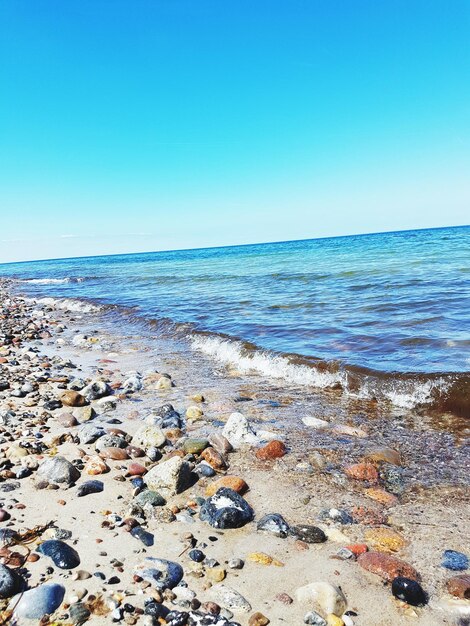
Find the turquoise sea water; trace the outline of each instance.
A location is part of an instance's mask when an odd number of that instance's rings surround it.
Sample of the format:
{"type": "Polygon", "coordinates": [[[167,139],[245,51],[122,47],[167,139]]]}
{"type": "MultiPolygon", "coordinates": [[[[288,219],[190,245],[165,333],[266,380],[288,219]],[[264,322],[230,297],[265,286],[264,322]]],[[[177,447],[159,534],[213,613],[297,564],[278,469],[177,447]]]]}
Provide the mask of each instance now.
{"type": "Polygon", "coordinates": [[[191,336],[195,347],[220,360],[238,361],[248,369],[247,357],[254,368],[275,375],[286,365],[312,367],[319,385],[350,384],[356,376],[372,375],[387,381],[409,375],[415,380],[437,380],[437,375],[470,372],[470,226],[232,247],[44,261],[0,265],[0,276],[16,279],[21,291],[31,296],[87,300],[103,305],[114,305],[131,309],[132,315],[160,323],[162,328],[182,330],[191,336]],[[349,381],[345,381],[344,371],[349,372],[349,381]]]}

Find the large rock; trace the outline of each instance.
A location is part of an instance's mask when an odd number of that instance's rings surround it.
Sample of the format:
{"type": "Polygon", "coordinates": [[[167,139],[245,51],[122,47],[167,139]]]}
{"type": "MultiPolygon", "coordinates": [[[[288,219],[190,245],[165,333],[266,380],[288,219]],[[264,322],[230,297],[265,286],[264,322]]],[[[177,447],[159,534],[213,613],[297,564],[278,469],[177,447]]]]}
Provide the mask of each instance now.
{"type": "Polygon", "coordinates": [[[158,426],[145,424],[139,428],[137,432],[133,435],[132,444],[146,450],[151,447],[160,448],[166,443],[166,437],[162,430],[158,426]]]}
{"type": "Polygon", "coordinates": [[[175,495],[183,491],[190,486],[191,480],[191,474],[190,465],[179,457],[175,456],[154,466],[145,476],[145,481],[149,489],[160,492],[164,497],[175,495]]]}
{"type": "Polygon", "coordinates": [[[316,605],[326,614],[332,614],[340,617],[346,609],[347,605],[347,601],[341,589],[327,582],[320,581],[311,583],[297,589],[296,594],[297,600],[303,603],[316,605]]]}
{"type": "Polygon", "coordinates": [[[180,583],[183,577],[183,568],[177,563],[162,559],[147,557],[144,562],[136,566],[135,570],[138,575],[154,587],[159,590],[171,589],[180,583]]]}
{"type": "Polygon", "coordinates": [[[216,493],[205,501],[200,510],[200,519],[209,523],[212,527],[221,529],[238,528],[253,520],[254,514],[252,509],[243,497],[231,489],[224,487],[219,489],[216,493]]]}
{"type": "Polygon", "coordinates": [[[259,443],[259,438],[247,419],[243,414],[237,412],[231,414],[223,429],[222,435],[229,441],[233,448],[238,448],[243,445],[254,445],[259,443]]]}
{"type": "Polygon", "coordinates": [[[39,467],[36,474],[37,479],[46,481],[50,483],[71,485],[77,481],[80,476],[80,471],[66,459],[60,456],[56,456],[56,457],[43,461],[39,467]]]}
{"type": "Polygon", "coordinates": [[[57,540],[51,539],[52,540],[47,540],[40,544],[37,551],[45,556],[49,556],[56,566],[62,569],[72,569],[76,567],[80,564],[80,559],[76,550],[61,540],[57,540]]]}
{"type": "Polygon", "coordinates": [[[14,616],[21,625],[21,620],[29,619],[32,620],[40,620],[43,616],[52,614],[58,609],[62,602],[65,594],[65,589],[62,585],[56,584],[44,584],[40,586],[25,592],[20,596],[13,597],[10,603],[9,607],[14,610],[14,616]]]}

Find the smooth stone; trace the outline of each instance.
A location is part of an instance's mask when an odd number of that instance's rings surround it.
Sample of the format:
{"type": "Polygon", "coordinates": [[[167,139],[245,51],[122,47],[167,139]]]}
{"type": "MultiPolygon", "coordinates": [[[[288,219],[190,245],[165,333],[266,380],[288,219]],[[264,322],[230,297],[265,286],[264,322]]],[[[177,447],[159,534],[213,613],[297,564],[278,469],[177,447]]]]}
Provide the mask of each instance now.
{"type": "Polygon", "coordinates": [[[155,466],[146,474],[145,481],[149,489],[161,492],[165,496],[172,496],[180,493],[190,486],[191,480],[191,473],[190,464],[176,456],[162,462],[155,466]]]}
{"type": "Polygon", "coordinates": [[[76,567],[80,564],[80,558],[76,550],[64,542],[59,540],[55,540],[47,540],[40,544],[36,550],[38,552],[46,556],[50,557],[56,566],[62,569],[72,569],[76,567]]]}
{"type": "Polygon", "coordinates": [[[51,459],[47,459],[40,464],[36,474],[37,480],[44,480],[50,483],[63,484],[71,485],[77,481],[80,476],[79,470],[66,459],[61,456],[57,456],[51,459]]]}
{"type": "Polygon", "coordinates": [[[235,613],[246,613],[250,612],[252,608],[249,602],[236,590],[220,582],[212,587],[211,591],[218,603],[231,611],[235,613]]]}
{"type": "Polygon", "coordinates": [[[149,547],[154,545],[154,535],[147,531],[141,526],[136,526],[130,530],[130,534],[135,538],[141,541],[145,546],[149,547]]]}
{"type": "Polygon", "coordinates": [[[78,430],[79,439],[81,444],[88,444],[93,443],[106,434],[106,431],[101,427],[94,424],[83,424],[78,430]]]}
{"type": "MultiPolygon", "coordinates": [[[[143,465],[133,462],[135,463],[130,463],[127,469],[127,474],[131,476],[140,476],[144,475],[147,471],[147,470],[143,465]]],[[[126,451],[127,453],[127,448],[126,451]]]]}
{"type": "Polygon", "coordinates": [[[347,601],[341,589],[327,582],[319,581],[302,586],[296,590],[296,596],[298,601],[304,603],[312,603],[317,605],[325,614],[333,614],[339,616],[343,614],[347,606],[347,601]]]}
{"type": "Polygon", "coordinates": [[[203,438],[188,438],[183,443],[183,449],[186,454],[191,454],[200,455],[209,445],[208,440],[203,438]]]}
{"type": "Polygon", "coordinates": [[[442,566],[449,570],[458,571],[462,571],[468,569],[469,565],[469,560],[467,556],[463,553],[457,551],[451,550],[444,550],[443,557],[442,566]]]}
{"type": "Polygon", "coordinates": [[[241,478],[236,476],[224,476],[209,484],[205,491],[205,495],[209,497],[214,495],[220,488],[225,487],[229,488],[238,493],[241,494],[248,490],[248,486],[245,481],[241,478]]]}
{"type": "Polygon", "coordinates": [[[80,407],[86,405],[86,399],[83,395],[76,391],[68,390],[63,393],[60,397],[60,401],[61,401],[63,405],[71,407],[80,407]]]}
{"type": "Polygon", "coordinates": [[[56,584],[44,584],[25,592],[18,598],[18,596],[13,597],[10,603],[9,608],[14,610],[14,616],[17,620],[28,619],[40,620],[45,615],[49,615],[54,613],[62,603],[65,593],[65,589],[62,585],[56,584]]]}
{"type": "Polygon", "coordinates": [[[427,603],[425,592],[417,581],[403,577],[397,577],[392,582],[392,594],[397,598],[413,606],[421,606],[427,603]]]}
{"type": "Polygon", "coordinates": [[[255,445],[259,442],[259,438],[247,419],[243,414],[236,412],[231,414],[224,427],[222,433],[225,438],[229,441],[233,448],[237,448],[243,445],[255,445]]]}
{"type": "Polygon", "coordinates": [[[283,517],[280,514],[275,513],[271,514],[268,514],[264,516],[258,521],[257,526],[257,530],[269,533],[281,538],[286,538],[288,535],[290,530],[289,526],[283,517]]]}
{"type": "Polygon", "coordinates": [[[409,564],[391,555],[380,552],[367,552],[358,556],[357,563],[363,568],[370,572],[379,576],[386,581],[391,582],[398,577],[403,577],[419,581],[420,577],[417,571],[409,564]]]}
{"type": "Polygon", "coordinates": [[[121,436],[113,434],[105,434],[103,437],[99,438],[95,445],[95,449],[99,452],[106,448],[116,448],[125,449],[128,445],[126,439],[121,436]]]}
{"type": "Polygon", "coordinates": [[[200,519],[209,523],[212,527],[221,529],[238,528],[251,521],[254,517],[254,513],[252,509],[243,497],[231,489],[224,487],[216,491],[216,494],[207,499],[201,507],[200,512],[200,519]]]}
{"type": "Polygon", "coordinates": [[[69,610],[70,618],[71,622],[76,625],[79,626],[87,621],[91,614],[90,610],[81,602],[76,602],[70,606],[69,610]]]}
{"type": "Polygon", "coordinates": [[[135,496],[133,500],[135,503],[142,507],[149,505],[153,507],[158,506],[164,506],[166,503],[166,501],[161,494],[153,490],[145,489],[135,496]]]}
{"type": "Polygon", "coordinates": [[[248,626],[267,626],[270,622],[270,621],[265,615],[260,612],[256,612],[251,616],[250,617],[248,624],[248,626]]]}
{"type": "Polygon", "coordinates": [[[188,555],[191,560],[198,563],[202,562],[205,558],[205,557],[204,553],[200,550],[196,549],[194,549],[190,551],[188,555]]]}
{"type": "Polygon", "coordinates": [[[104,485],[102,481],[96,480],[89,480],[79,486],[77,492],[77,497],[82,497],[90,494],[99,493],[104,490],[104,485]]]}
{"type": "Polygon", "coordinates": [[[261,448],[257,450],[255,454],[258,459],[263,460],[272,460],[282,458],[287,452],[286,446],[282,441],[278,440],[273,440],[261,448]]]}
{"type": "Polygon", "coordinates": [[[157,589],[162,591],[166,589],[171,589],[180,583],[183,577],[183,568],[177,563],[162,559],[151,557],[147,557],[143,563],[135,567],[135,571],[138,575],[157,589]]]}
{"type": "Polygon", "coordinates": [[[372,463],[362,462],[361,463],[351,464],[345,468],[345,472],[348,477],[358,481],[366,481],[372,483],[377,483],[379,475],[377,469],[372,463]]]}
{"type": "Polygon", "coordinates": [[[152,447],[159,448],[163,446],[166,442],[166,437],[163,431],[157,426],[145,424],[139,428],[132,438],[132,444],[145,450],[152,447]]]}
{"type": "Polygon", "coordinates": [[[391,448],[387,447],[376,447],[378,448],[373,448],[366,453],[365,458],[373,462],[378,463],[383,463],[383,462],[398,466],[401,465],[401,458],[399,453],[395,450],[391,448]]]}
{"type": "Polygon", "coordinates": [[[62,426],[65,428],[70,428],[75,426],[79,424],[77,420],[72,414],[68,413],[64,413],[56,417],[56,421],[62,426]]]}
{"type": "Polygon", "coordinates": [[[204,415],[204,411],[198,406],[191,406],[187,408],[186,412],[186,416],[188,420],[195,421],[199,419],[204,415]]]}
{"type": "Polygon", "coordinates": [[[303,418],[302,417],[302,422],[307,426],[312,427],[318,429],[326,429],[330,427],[330,423],[328,421],[318,418],[311,416],[307,416],[303,418]]]}
{"type": "Polygon", "coordinates": [[[199,476],[205,478],[212,477],[216,475],[216,471],[208,464],[204,461],[203,461],[196,466],[194,472],[199,476]]]}
{"type": "Polygon", "coordinates": [[[10,569],[6,565],[0,564],[0,598],[3,599],[10,598],[21,590],[22,585],[23,581],[22,580],[15,570],[10,569]]]}
{"type": "Polygon", "coordinates": [[[116,447],[105,447],[101,449],[100,454],[103,458],[113,460],[126,460],[129,458],[127,453],[125,449],[116,447]]]}
{"type": "Polygon", "coordinates": [[[299,525],[290,527],[290,534],[298,539],[307,543],[322,543],[326,541],[327,537],[323,530],[315,526],[309,525],[299,525]]]}
{"type": "Polygon", "coordinates": [[[77,408],[73,411],[73,415],[80,423],[89,421],[96,415],[95,411],[92,406],[87,406],[77,408]]]}
{"type": "Polygon", "coordinates": [[[470,600],[470,575],[459,575],[461,576],[456,576],[448,580],[446,584],[447,591],[453,596],[461,599],[470,600]]]}
{"type": "Polygon", "coordinates": [[[89,475],[99,475],[108,472],[109,468],[107,464],[98,456],[91,456],[86,462],[84,468],[84,472],[89,475]]]}
{"type": "Polygon", "coordinates": [[[227,467],[227,463],[223,456],[212,447],[207,447],[201,454],[201,458],[205,460],[214,470],[219,471],[224,471],[227,467]]]}

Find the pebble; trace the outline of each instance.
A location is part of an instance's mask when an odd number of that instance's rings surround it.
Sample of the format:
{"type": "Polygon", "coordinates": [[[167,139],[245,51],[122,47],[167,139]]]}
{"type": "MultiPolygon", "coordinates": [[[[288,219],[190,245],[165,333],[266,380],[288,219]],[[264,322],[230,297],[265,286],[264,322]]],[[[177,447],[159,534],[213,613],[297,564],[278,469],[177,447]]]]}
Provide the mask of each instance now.
{"type": "Polygon", "coordinates": [[[223,456],[212,447],[207,447],[201,454],[201,458],[205,460],[214,470],[218,471],[222,471],[227,469],[227,462],[223,456]]]}
{"type": "Polygon", "coordinates": [[[191,470],[189,464],[180,458],[175,456],[166,461],[164,461],[153,467],[146,475],[146,483],[150,489],[161,492],[164,497],[175,495],[185,490],[189,485],[191,481],[191,470]]]}
{"type": "Polygon", "coordinates": [[[396,577],[392,582],[392,594],[397,598],[413,606],[421,606],[427,603],[425,594],[420,584],[415,580],[404,577],[396,577]]]}
{"type": "Polygon", "coordinates": [[[290,528],[286,521],[281,515],[276,513],[264,515],[258,522],[257,525],[257,530],[260,531],[266,532],[280,538],[285,538],[289,535],[290,528]]]}
{"type": "Polygon", "coordinates": [[[309,525],[299,525],[295,526],[290,526],[290,534],[302,541],[308,543],[320,543],[325,542],[327,538],[323,530],[315,526],[309,525]]]}
{"type": "Polygon", "coordinates": [[[163,446],[166,441],[166,437],[163,431],[158,426],[150,425],[144,425],[139,428],[132,438],[132,444],[145,450],[152,447],[159,448],[163,446]]]}
{"type": "Polygon", "coordinates": [[[201,507],[200,512],[200,519],[209,523],[212,527],[221,529],[238,528],[251,521],[254,517],[254,513],[252,509],[243,497],[231,489],[224,487],[217,491],[215,495],[207,499],[201,507]]]}
{"type": "Polygon", "coordinates": [[[209,441],[204,438],[189,438],[184,441],[183,445],[183,449],[186,454],[191,454],[200,455],[209,445],[209,441]]]}
{"type": "Polygon", "coordinates": [[[145,546],[149,547],[154,545],[154,535],[147,531],[141,526],[135,526],[130,530],[130,534],[135,538],[141,541],[145,546]]]}
{"type": "Polygon", "coordinates": [[[259,441],[258,437],[256,433],[245,416],[240,413],[236,412],[231,414],[224,427],[222,432],[223,436],[227,439],[233,448],[236,449],[244,445],[256,445],[259,441]]]}
{"type": "Polygon", "coordinates": [[[320,626],[327,626],[327,623],[323,617],[316,612],[314,611],[310,611],[304,615],[304,623],[309,625],[320,626]]]}
{"type": "Polygon", "coordinates": [[[459,575],[461,576],[456,576],[448,580],[446,584],[447,591],[453,596],[463,599],[470,600],[470,575],[459,575]]]}
{"type": "Polygon", "coordinates": [[[390,583],[397,577],[403,577],[419,581],[420,577],[417,571],[409,564],[389,554],[377,552],[367,552],[357,557],[357,563],[364,569],[379,576],[390,583]]]}
{"type": "Polygon", "coordinates": [[[407,543],[405,539],[397,532],[389,528],[382,527],[371,529],[366,531],[364,537],[367,543],[378,550],[388,552],[396,552],[401,550],[407,543]]]}
{"type": "Polygon", "coordinates": [[[273,440],[261,448],[256,451],[256,457],[261,460],[272,460],[282,458],[287,452],[286,446],[282,441],[278,440],[273,440]]]}
{"type": "Polygon", "coordinates": [[[250,612],[252,608],[247,599],[234,589],[222,583],[220,583],[213,586],[211,590],[217,600],[217,602],[235,613],[246,613],[250,612]]]}
{"type": "Polygon", "coordinates": [[[73,407],[79,407],[84,406],[87,402],[86,398],[80,393],[72,390],[68,390],[61,395],[60,400],[63,405],[73,407]]]}
{"type": "Polygon", "coordinates": [[[343,614],[347,606],[347,601],[343,593],[340,588],[324,581],[319,581],[308,584],[296,590],[296,597],[299,602],[316,604],[325,614],[333,614],[339,616],[343,614]]]}
{"type": "Polygon", "coordinates": [[[37,551],[45,556],[49,556],[56,566],[62,569],[72,569],[76,567],[80,564],[80,559],[78,553],[70,546],[64,542],[59,540],[46,540],[38,546],[37,551]]]}
{"type": "Polygon", "coordinates": [[[215,481],[210,483],[206,489],[205,493],[207,497],[213,496],[221,487],[226,487],[240,494],[242,494],[248,490],[248,486],[246,482],[241,478],[236,476],[224,476],[215,481]]]}
{"type": "Polygon", "coordinates": [[[355,480],[362,481],[366,481],[370,483],[377,483],[379,475],[375,465],[365,462],[350,465],[345,468],[345,472],[347,476],[355,480]]]}
{"type": "Polygon", "coordinates": [[[92,494],[102,492],[104,489],[104,485],[102,481],[96,480],[89,480],[79,486],[77,490],[77,497],[81,497],[92,494]]]}
{"type": "Polygon", "coordinates": [[[135,571],[141,578],[151,583],[152,586],[159,590],[171,589],[180,583],[183,577],[183,569],[179,564],[168,560],[151,557],[147,557],[144,562],[136,566],[135,571]]]}
{"type": "Polygon", "coordinates": [[[451,550],[445,550],[443,554],[442,566],[449,570],[458,571],[462,571],[468,569],[469,565],[469,560],[467,556],[463,553],[457,551],[451,550]]]}
{"type": "Polygon", "coordinates": [[[270,623],[270,620],[264,615],[260,612],[257,612],[250,616],[248,623],[249,626],[265,626],[270,623]]]}
{"type": "Polygon", "coordinates": [[[0,564],[0,599],[4,599],[9,598],[21,591],[21,587],[23,586],[23,581],[20,577],[15,570],[11,569],[5,565],[0,564]]]}
{"type": "Polygon", "coordinates": [[[161,494],[153,490],[145,489],[138,494],[134,497],[133,501],[140,506],[144,507],[145,505],[149,505],[153,507],[158,506],[164,506],[166,503],[166,501],[161,494]]]}

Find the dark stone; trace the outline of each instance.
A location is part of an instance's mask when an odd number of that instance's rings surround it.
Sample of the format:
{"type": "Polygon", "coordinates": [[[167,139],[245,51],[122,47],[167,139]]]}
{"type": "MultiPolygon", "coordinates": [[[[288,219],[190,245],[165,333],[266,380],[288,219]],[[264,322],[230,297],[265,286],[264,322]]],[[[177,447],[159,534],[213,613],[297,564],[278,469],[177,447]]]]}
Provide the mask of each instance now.
{"type": "Polygon", "coordinates": [[[201,463],[196,466],[196,467],[194,471],[201,477],[213,477],[216,473],[214,469],[209,465],[206,463],[201,463]]]}
{"type": "Polygon", "coordinates": [[[102,481],[96,480],[89,480],[79,486],[77,492],[77,497],[82,497],[90,494],[103,492],[104,488],[104,485],[102,481]]]}
{"type": "Polygon", "coordinates": [[[396,577],[392,583],[392,592],[395,597],[413,606],[421,606],[427,603],[426,595],[419,583],[414,580],[403,577],[396,577]]]}
{"type": "Polygon", "coordinates": [[[145,546],[149,547],[154,545],[154,535],[150,533],[140,526],[136,526],[130,530],[130,534],[135,538],[141,541],[145,546]]]}
{"type": "Polygon", "coordinates": [[[262,517],[259,521],[257,525],[257,530],[266,532],[274,535],[281,538],[286,538],[288,535],[290,530],[289,526],[283,517],[279,514],[274,513],[272,514],[268,514],[262,517]]]}
{"type": "Polygon", "coordinates": [[[17,573],[13,570],[7,567],[6,565],[0,564],[0,598],[3,599],[11,597],[20,591],[23,585],[23,581],[17,573]]]}
{"type": "Polygon", "coordinates": [[[81,602],[76,603],[71,605],[69,609],[69,613],[71,622],[76,625],[79,626],[88,620],[91,614],[90,610],[81,602]]]}
{"type": "Polygon", "coordinates": [[[198,562],[202,562],[206,558],[204,554],[201,550],[194,549],[189,552],[189,558],[195,562],[200,563],[198,562]]]}
{"type": "Polygon", "coordinates": [[[212,527],[217,528],[225,529],[242,527],[253,519],[254,513],[252,509],[243,497],[231,489],[222,487],[212,496],[205,501],[200,510],[200,519],[209,523],[212,527]]]}
{"type": "Polygon", "coordinates": [[[72,547],[60,540],[46,540],[38,546],[37,551],[45,556],[50,557],[56,566],[62,569],[72,569],[76,567],[80,564],[80,559],[78,553],[72,547]]]}
{"type": "Polygon", "coordinates": [[[290,534],[304,542],[309,543],[320,543],[325,542],[327,538],[324,532],[319,528],[314,526],[308,525],[298,525],[290,528],[290,534]]]}

